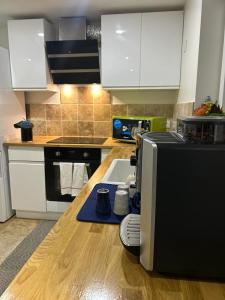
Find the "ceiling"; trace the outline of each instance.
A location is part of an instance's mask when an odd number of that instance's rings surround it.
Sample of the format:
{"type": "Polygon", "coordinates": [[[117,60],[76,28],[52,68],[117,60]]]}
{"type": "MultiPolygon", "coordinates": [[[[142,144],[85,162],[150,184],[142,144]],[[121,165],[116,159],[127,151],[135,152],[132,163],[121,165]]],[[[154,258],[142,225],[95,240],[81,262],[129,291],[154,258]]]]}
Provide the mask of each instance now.
{"type": "Polygon", "coordinates": [[[0,20],[4,20],[10,18],[23,18],[44,17],[54,22],[58,17],[73,16],[87,16],[89,20],[98,19],[101,14],[108,13],[137,12],[160,10],[167,9],[165,10],[180,9],[184,6],[185,0],[110,0],[46,0],[36,0],[38,1],[30,0],[0,0],[0,20]]]}

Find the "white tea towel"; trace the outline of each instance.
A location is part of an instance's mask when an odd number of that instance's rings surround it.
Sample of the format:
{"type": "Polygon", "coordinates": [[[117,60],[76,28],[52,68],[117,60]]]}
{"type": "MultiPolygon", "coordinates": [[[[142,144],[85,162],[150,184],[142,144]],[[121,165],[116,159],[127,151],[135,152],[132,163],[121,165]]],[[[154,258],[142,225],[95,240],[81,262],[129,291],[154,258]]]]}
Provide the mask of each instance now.
{"type": "Polygon", "coordinates": [[[69,194],[71,195],[72,191],[72,186],[73,168],[73,163],[61,162],[60,163],[60,179],[61,193],[62,195],[69,194]]]}
{"type": "Polygon", "coordinates": [[[74,163],[73,173],[72,188],[72,196],[77,196],[84,185],[85,184],[86,184],[88,180],[88,176],[86,167],[85,163],[74,163]]]}

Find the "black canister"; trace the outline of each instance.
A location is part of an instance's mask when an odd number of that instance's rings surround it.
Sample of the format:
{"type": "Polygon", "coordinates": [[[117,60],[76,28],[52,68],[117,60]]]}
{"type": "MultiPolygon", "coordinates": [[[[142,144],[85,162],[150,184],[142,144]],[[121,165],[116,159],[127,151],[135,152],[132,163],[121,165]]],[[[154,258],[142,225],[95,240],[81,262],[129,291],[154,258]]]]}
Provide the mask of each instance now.
{"type": "Polygon", "coordinates": [[[97,190],[97,199],[96,208],[96,212],[103,215],[107,215],[111,213],[111,207],[109,195],[109,190],[107,189],[102,188],[97,190]]]}
{"type": "Polygon", "coordinates": [[[32,141],[33,139],[33,134],[32,129],[33,125],[30,121],[26,120],[22,121],[21,121],[15,124],[14,125],[15,128],[20,128],[21,130],[21,140],[24,141],[32,141]]]}
{"type": "Polygon", "coordinates": [[[33,136],[32,127],[30,128],[21,128],[21,140],[24,141],[31,141],[33,140],[33,136]]]}

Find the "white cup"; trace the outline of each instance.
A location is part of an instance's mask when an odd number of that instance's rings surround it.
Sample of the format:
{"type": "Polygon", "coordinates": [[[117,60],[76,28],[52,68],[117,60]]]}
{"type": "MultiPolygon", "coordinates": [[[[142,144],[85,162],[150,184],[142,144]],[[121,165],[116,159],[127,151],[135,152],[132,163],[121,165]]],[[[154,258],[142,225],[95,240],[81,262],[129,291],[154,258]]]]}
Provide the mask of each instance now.
{"type": "Polygon", "coordinates": [[[129,185],[127,184],[120,184],[122,185],[118,185],[117,190],[122,190],[127,191],[128,195],[128,199],[129,197],[129,185]]]}
{"type": "Polygon", "coordinates": [[[128,192],[124,190],[117,190],[115,194],[115,198],[113,212],[117,215],[122,215],[120,216],[127,215],[129,212],[129,199],[128,192]]]}

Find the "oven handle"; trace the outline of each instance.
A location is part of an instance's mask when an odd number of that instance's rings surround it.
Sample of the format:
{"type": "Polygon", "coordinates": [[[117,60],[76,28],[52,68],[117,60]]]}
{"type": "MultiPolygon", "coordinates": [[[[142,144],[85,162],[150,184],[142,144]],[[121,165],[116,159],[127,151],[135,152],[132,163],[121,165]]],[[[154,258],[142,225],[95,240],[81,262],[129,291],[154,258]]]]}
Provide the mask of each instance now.
{"type": "MultiPolygon", "coordinates": [[[[53,166],[59,166],[60,164],[60,162],[53,162],[53,166]]],[[[90,167],[90,163],[85,163],[86,168],[87,167],[90,167]]]]}

